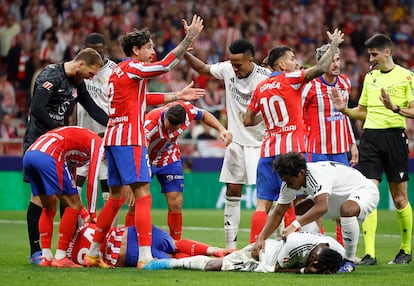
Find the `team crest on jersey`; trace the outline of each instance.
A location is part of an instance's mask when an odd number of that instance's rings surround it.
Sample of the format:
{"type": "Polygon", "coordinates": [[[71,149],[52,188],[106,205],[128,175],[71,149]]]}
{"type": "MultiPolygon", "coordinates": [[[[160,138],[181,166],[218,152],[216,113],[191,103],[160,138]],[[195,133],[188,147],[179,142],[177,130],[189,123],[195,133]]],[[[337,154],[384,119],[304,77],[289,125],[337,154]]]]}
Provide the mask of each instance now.
{"type": "Polygon", "coordinates": [[[44,82],[42,86],[49,91],[50,91],[53,86],[53,84],[47,81],[45,82],[44,82]]]}

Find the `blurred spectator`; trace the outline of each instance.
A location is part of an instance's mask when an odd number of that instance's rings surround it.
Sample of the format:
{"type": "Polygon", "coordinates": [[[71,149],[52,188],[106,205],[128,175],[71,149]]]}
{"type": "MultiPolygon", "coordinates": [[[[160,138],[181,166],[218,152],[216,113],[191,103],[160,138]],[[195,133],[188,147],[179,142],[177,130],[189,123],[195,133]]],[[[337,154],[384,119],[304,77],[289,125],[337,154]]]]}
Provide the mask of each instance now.
{"type": "Polygon", "coordinates": [[[7,74],[4,70],[0,70],[0,113],[3,113],[16,114],[18,110],[16,104],[16,99],[15,90],[13,86],[7,78],[7,74]]]}
{"type": "Polygon", "coordinates": [[[25,89],[24,83],[26,68],[26,64],[29,58],[30,50],[30,42],[26,41],[23,37],[23,35],[17,35],[15,38],[15,44],[9,51],[7,58],[7,69],[8,79],[16,88],[21,89],[25,89]]]}
{"type": "Polygon", "coordinates": [[[221,120],[221,114],[225,107],[225,90],[221,85],[220,81],[213,79],[209,78],[205,87],[206,91],[206,95],[203,97],[198,99],[198,103],[201,108],[206,110],[213,114],[221,123],[223,123],[221,120]]]}
{"type": "Polygon", "coordinates": [[[42,36],[42,40],[40,46],[40,59],[44,61],[48,61],[52,63],[57,63],[62,61],[63,59],[64,52],[66,48],[63,43],[59,42],[58,38],[57,38],[55,30],[53,28],[49,28],[44,32],[42,36]]]}
{"type": "Polygon", "coordinates": [[[12,117],[10,114],[6,113],[0,117],[0,139],[10,139],[17,138],[18,136],[18,134],[17,127],[13,124],[12,117]]]}
{"type": "Polygon", "coordinates": [[[2,62],[5,62],[10,49],[12,45],[12,42],[15,37],[15,36],[19,34],[21,30],[20,23],[16,22],[15,17],[13,14],[7,12],[2,16],[5,17],[4,26],[3,24],[0,28],[0,55],[2,59],[2,62]]]}
{"type": "MultiPolygon", "coordinates": [[[[414,0],[349,1],[342,0],[286,1],[264,1],[265,3],[249,0],[226,1],[214,0],[175,1],[171,0],[154,1],[150,0],[115,1],[91,0],[60,1],[52,0],[16,0],[14,1],[3,1],[0,10],[0,51],[1,63],[6,70],[13,85],[17,80],[24,89],[40,65],[40,57],[53,62],[72,59],[79,50],[87,34],[98,31],[103,34],[108,44],[111,59],[118,62],[125,57],[118,41],[119,36],[135,27],[145,27],[154,32],[153,39],[158,61],[162,58],[181,41],[183,34],[181,19],[195,12],[203,17],[205,25],[204,33],[193,46],[193,54],[207,63],[213,63],[228,59],[228,45],[235,40],[244,37],[254,41],[256,50],[255,62],[261,62],[271,48],[284,43],[293,47],[301,66],[313,65],[315,48],[326,42],[326,30],[339,27],[346,33],[345,41],[341,46],[341,57],[344,63],[348,61],[355,64],[344,65],[344,70],[354,83],[350,101],[356,101],[359,97],[361,81],[368,70],[368,60],[363,44],[365,39],[379,32],[389,35],[397,46],[395,58],[397,63],[414,71],[414,0]],[[42,34],[47,31],[47,40],[42,42],[42,34]],[[39,59],[33,55],[33,51],[37,51],[39,59]],[[53,29],[54,33],[49,33],[49,29],[53,29]]],[[[185,82],[193,79],[198,87],[206,88],[208,84],[208,77],[198,75],[183,63],[173,69],[178,77],[167,76],[156,80],[151,80],[148,87],[154,90],[178,90],[174,86],[181,85],[180,72],[185,82]]],[[[220,115],[225,118],[225,112],[220,115]]]]}

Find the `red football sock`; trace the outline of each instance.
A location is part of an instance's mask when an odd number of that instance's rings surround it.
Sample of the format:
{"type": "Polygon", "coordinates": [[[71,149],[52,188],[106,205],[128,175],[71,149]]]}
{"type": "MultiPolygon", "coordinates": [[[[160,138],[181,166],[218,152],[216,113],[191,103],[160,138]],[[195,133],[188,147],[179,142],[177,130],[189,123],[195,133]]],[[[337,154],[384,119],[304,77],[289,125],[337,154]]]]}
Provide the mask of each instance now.
{"type": "Polygon", "coordinates": [[[262,211],[255,211],[251,219],[251,224],[250,239],[250,243],[254,243],[262,230],[265,224],[267,219],[267,215],[266,212],[262,211]]]}
{"type": "Polygon", "coordinates": [[[284,216],[284,220],[285,228],[289,226],[296,218],[295,209],[293,205],[292,204],[286,212],[284,216]]]}
{"type": "Polygon", "coordinates": [[[124,198],[119,199],[111,198],[106,202],[99,215],[97,220],[95,233],[93,241],[99,243],[103,242],[107,233],[110,228],[115,217],[119,211],[123,204],[125,200],[124,198]]]}
{"type": "Polygon", "coordinates": [[[342,229],[340,225],[336,225],[336,240],[343,246],[344,246],[342,233],[342,229]]]}
{"type": "Polygon", "coordinates": [[[190,257],[191,256],[185,253],[175,253],[173,256],[174,258],[179,259],[190,257]]]}
{"type": "Polygon", "coordinates": [[[75,230],[76,230],[78,217],[80,212],[78,210],[68,207],[65,210],[60,223],[59,228],[59,236],[57,249],[66,251],[68,249],[70,241],[72,240],[75,230]]]}
{"type": "Polygon", "coordinates": [[[138,235],[138,244],[141,248],[141,246],[151,246],[152,242],[152,226],[151,209],[152,199],[151,195],[147,195],[140,198],[136,198],[135,203],[135,224],[138,235]]]}
{"type": "Polygon", "coordinates": [[[128,212],[126,213],[125,222],[125,227],[134,226],[135,224],[135,213],[128,212]]]}
{"type": "Polygon", "coordinates": [[[176,241],[176,251],[178,252],[187,254],[191,256],[200,255],[207,255],[207,250],[209,246],[209,245],[195,241],[187,239],[182,239],[184,240],[180,240],[176,241]]]}
{"type": "Polygon", "coordinates": [[[182,218],[182,212],[170,212],[169,210],[168,215],[168,225],[170,230],[170,234],[173,239],[175,240],[179,240],[181,239],[182,231],[182,223],[183,225],[182,218]]]}
{"type": "Polygon", "coordinates": [[[49,210],[43,207],[42,212],[39,221],[38,227],[39,229],[41,244],[42,248],[51,248],[52,239],[53,233],[53,222],[56,211],[49,210]]]}

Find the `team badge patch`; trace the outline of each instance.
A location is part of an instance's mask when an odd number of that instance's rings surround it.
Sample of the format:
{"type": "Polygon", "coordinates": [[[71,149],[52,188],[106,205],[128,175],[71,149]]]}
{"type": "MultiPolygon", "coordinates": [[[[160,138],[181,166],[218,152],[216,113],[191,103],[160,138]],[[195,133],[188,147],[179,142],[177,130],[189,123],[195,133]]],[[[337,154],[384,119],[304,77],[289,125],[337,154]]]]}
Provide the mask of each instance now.
{"type": "Polygon", "coordinates": [[[53,84],[47,81],[45,82],[44,82],[42,86],[49,91],[50,91],[50,90],[53,86],[53,84]]]}

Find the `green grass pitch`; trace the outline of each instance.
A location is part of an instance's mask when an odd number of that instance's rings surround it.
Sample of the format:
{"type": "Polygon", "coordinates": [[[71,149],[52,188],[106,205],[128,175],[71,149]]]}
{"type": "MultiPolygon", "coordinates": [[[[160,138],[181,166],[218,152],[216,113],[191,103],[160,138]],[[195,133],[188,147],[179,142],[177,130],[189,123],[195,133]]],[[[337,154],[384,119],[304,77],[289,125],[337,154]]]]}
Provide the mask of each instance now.
{"type": "MultiPolygon", "coordinates": [[[[197,285],[278,285],[282,286],[295,285],[317,286],[330,285],[346,285],[359,286],[380,285],[384,286],[395,285],[414,285],[414,263],[407,265],[387,265],[388,261],[392,259],[399,250],[400,238],[398,234],[398,227],[394,211],[379,211],[376,249],[379,266],[358,266],[355,272],[346,274],[326,275],[304,275],[281,273],[249,273],[227,272],[208,272],[184,270],[142,271],[134,268],[102,269],[70,269],[40,268],[28,264],[28,254],[29,250],[24,211],[0,211],[0,285],[44,285],[69,286],[88,285],[92,286],[109,285],[113,286],[120,285],[124,286],[131,285],[197,285]]],[[[185,209],[183,237],[201,241],[209,244],[224,247],[224,236],[222,228],[223,210],[193,210],[185,209]]],[[[253,211],[247,210],[242,210],[241,229],[239,233],[238,246],[241,247],[248,243],[250,218],[253,211]]],[[[153,222],[166,230],[166,210],[153,210],[153,222]]],[[[334,226],[333,222],[324,221],[325,229],[328,235],[334,235],[334,226]]],[[[359,257],[363,256],[363,239],[361,234],[357,253],[359,257]]],[[[55,230],[53,247],[56,247],[57,228],[55,230]]],[[[123,222],[124,212],[122,210],[121,217],[123,222]]]]}

